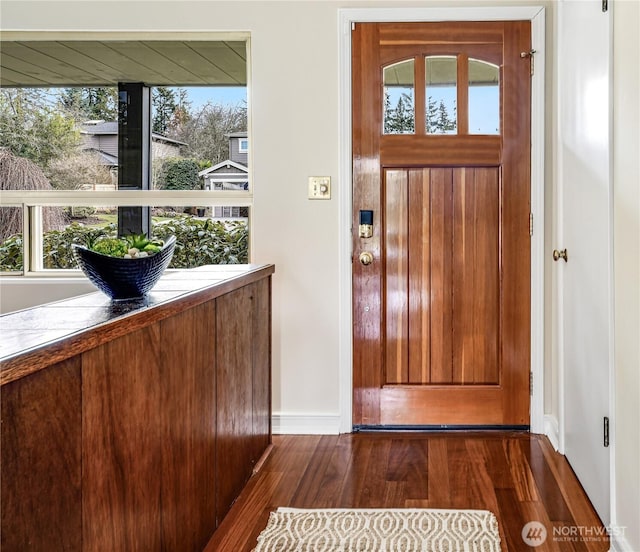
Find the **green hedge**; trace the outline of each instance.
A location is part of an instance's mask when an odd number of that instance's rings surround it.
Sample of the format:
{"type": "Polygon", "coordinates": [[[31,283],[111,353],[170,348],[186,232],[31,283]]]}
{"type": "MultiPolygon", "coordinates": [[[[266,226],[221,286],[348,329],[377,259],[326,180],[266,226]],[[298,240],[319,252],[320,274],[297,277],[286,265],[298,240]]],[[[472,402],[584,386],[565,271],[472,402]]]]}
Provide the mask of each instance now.
{"type": "MultiPolygon", "coordinates": [[[[176,235],[176,244],[172,261],[169,268],[189,268],[209,264],[243,264],[248,262],[248,228],[246,222],[222,222],[209,219],[203,220],[188,216],[179,216],[169,221],[157,223],[153,223],[152,232],[154,238],[165,239],[171,235],[176,235]]],[[[73,223],[63,231],[49,231],[43,235],[43,266],[48,269],[70,269],[77,268],[72,253],[72,243],[90,246],[100,236],[116,237],[117,229],[115,224],[96,229],[73,223]]],[[[0,244],[0,271],[23,271],[23,241],[21,235],[14,235],[0,244]]]]}

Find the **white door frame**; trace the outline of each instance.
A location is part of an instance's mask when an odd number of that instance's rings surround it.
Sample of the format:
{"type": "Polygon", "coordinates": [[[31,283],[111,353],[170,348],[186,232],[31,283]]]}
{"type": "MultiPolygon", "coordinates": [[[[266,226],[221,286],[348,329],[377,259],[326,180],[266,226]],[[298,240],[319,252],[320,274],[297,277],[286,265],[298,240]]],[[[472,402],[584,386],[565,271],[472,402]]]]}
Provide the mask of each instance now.
{"type": "Polygon", "coordinates": [[[339,347],[340,433],[352,432],[353,355],[352,340],[352,236],[351,231],[352,209],[351,93],[351,27],[354,22],[408,22],[530,20],[532,25],[532,47],[535,51],[535,72],[532,78],[531,135],[531,208],[534,219],[534,231],[531,241],[531,367],[533,382],[530,410],[530,427],[532,433],[544,433],[544,215],[544,155],[545,139],[544,114],[545,58],[545,8],[540,6],[507,6],[480,8],[360,8],[339,10],[339,56],[340,80],[339,165],[341,186],[339,193],[339,244],[340,264],[339,268],[340,320],[339,324],[340,340],[339,347]]]}

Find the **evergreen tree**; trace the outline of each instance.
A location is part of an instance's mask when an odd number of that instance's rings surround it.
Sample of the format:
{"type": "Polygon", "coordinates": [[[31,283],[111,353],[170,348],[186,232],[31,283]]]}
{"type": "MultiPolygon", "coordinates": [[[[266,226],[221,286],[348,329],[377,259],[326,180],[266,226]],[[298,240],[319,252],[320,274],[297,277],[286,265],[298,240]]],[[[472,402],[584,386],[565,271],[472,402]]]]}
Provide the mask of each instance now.
{"type": "Polygon", "coordinates": [[[154,87],[152,93],[152,131],[159,134],[166,136],[171,125],[178,106],[176,99],[176,93],[171,88],[165,87],[154,87]]]}
{"type": "Polygon", "coordinates": [[[196,160],[187,158],[168,158],[163,160],[155,187],[158,189],[177,190],[193,190],[200,188],[200,179],[198,176],[200,166],[196,160]]]}
{"type": "Polygon", "coordinates": [[[437,121],[436,125],[440,133],[447,133],[451,131],[455,131],[457,127],[455,117],[454,119],[450,118],[449,114],[443,100],[440,100],[438,108],[438,112],[437,121]]]}
{"type": "Polygon", "coordinates": [[[430,95],[427,100],[426,128],[427,134],[433,134],[438,133],[436,122],[438,113],[437,103],[430,95]]]}
{"type": "Polygon", "coordinates": [[[81,88],[70,88],[62,89],[58,96],[61,108],[74,117],[79,121],[93,120],[116,121],[118,104],[117,99],[117,87],[103,87],[81,88]]]}
{"type": "Polygon", "coordinates": [[[395,109],[390,107],[390,99],[388,93],[385,93],[385,103],[384,120],[383,125],[385,134],[393,134],[414,133],[414,104],[412,95],[404,92],[399,96],[395,109]]]}
{"type": "Polygon", "coordinates": [[[393,134],[393,121],[394,113],[391,107],[390,95],[385,88],[384,101],[384,108],[383,112],[384,116],[383,125],[383,134],[393,134]]]}
{"type": "Polygon", "coordinates": [[[188,94],[187,90],[183,88],[179,88],[177,91],[177,106],[174,112],[170,127],[167,132],[167,136],[177,135],[185,125],[187,125],[191,117],[191,103],[188,99],[188,94]]]}
{"type": "Polygon", "coordinates": [[[456,109],[455,104],[451,116],[443,100],[437,101],[430,96],[427,100],[427,106],[426,129],[428,134],[445,134],[455,132],[457,128],[457,119],[456,109]]]}
{"type": "Polygon", "coordinates": [[[396,108],[396,114],[399,133],[414,133],[414,104],[412,96],[406,93],[402,93],[398,101],[396,108]]]}

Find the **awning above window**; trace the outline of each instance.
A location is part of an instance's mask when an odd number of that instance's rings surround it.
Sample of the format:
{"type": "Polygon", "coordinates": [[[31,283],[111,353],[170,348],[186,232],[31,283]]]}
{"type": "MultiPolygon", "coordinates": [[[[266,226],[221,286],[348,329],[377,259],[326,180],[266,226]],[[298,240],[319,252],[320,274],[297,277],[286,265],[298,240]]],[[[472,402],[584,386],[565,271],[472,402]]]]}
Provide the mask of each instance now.
{"type": "Polygon", "coordinates": [[[107,86],[112,86],[120,82],[142,82],[151,86],[246,86],[246,41],[173,40],[1,40],[0,45],[0,86],[7,87],[107,86]]]}

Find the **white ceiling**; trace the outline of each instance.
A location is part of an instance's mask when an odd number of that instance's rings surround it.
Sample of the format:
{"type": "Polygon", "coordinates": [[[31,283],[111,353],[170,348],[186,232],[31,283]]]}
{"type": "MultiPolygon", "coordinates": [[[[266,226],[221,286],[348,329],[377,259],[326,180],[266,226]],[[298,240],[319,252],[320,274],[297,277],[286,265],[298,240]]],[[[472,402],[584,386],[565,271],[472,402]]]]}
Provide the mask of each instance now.
{"type": "Polygon", "coordinates": [[[7,87],[106,86],[124,82],[141,82],[153,86],[193,86],[200,85],[219,86],[223,85],[246,86],[246,43],[242,41],[205,41],[115,40],[105,41],[58,40],[54,41],[0,41],[0,86],[7,87]]]}

